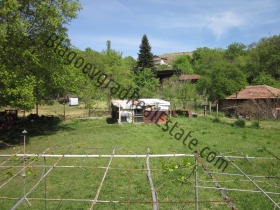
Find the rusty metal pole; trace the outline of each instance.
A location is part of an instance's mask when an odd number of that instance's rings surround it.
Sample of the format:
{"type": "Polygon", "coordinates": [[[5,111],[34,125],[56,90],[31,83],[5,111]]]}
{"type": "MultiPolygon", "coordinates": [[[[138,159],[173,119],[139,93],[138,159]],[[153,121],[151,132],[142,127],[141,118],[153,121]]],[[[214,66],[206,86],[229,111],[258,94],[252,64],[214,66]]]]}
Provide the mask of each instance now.
{"type": "Polygon", "coordinates": [[[197,160],[195,157],[195,209],[198,210],[199,210],[199,206],[198,191],[198,171],[197,171],[198,169],[197,164],[198,166],[197,160]]]}
{"type": "Polygon", "coordinates": [[[219,105],[217,101],[216,108],[216,117],[220,116],[219,115],[219,105]]]}
{"type": "MultiPolygon", "coordinates": [[[[111,87],[109,83],[108,90],[108,114],[110,114],[111,110],[111,102],[112,98],[111,91],[111,87]]],[[[109,81],[113,80],[112,79],[112,75],[109,75],[109,81]]]]}
{"type": "Polygon", "coordinates": [[[66,115],[65,104],[65,98],[63,103],[64,107],[64,121],[66,119],[66,115]]]}

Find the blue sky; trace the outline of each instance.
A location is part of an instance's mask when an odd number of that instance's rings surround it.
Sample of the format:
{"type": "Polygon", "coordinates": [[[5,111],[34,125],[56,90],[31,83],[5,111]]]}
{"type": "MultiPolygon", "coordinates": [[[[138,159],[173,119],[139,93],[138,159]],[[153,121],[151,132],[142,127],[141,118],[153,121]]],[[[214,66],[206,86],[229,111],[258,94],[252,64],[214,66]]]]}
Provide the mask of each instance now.
{"type": "Polygon", "coordinates": [[[110,39],[112,49],[122,52],[124,56],[132,56],[136,58],[143,34],[146,34],[152,48],[152,52],[156,55],[173,52],[189,52],[194,50],[199,47],[220,48],[226,48],[230,43],[238,42],[249,44],[259,41],[263,37],[267,37],[280,34],[280,0],[213,0],[209,1],[205,0],[79,0],[83,8],[79,13],[78,18],[73,20],[68,26],[68,33],[73,45],[82,50],[88,47],[98,51],[106,48],[106,41],[110,39]]]}

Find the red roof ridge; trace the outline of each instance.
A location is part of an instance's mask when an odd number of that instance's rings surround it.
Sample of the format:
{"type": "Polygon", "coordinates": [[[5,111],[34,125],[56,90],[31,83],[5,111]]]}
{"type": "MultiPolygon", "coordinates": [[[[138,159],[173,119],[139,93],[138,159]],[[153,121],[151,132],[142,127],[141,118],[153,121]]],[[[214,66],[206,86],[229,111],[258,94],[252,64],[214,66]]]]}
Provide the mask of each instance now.
{"type": "Polygon", "coordinates": [[[181,74],[179,78],[181,79],[179,80],[193,79],[199,79],[202,77],[198,74],[181,74]]]}
{"type": "Polygon", "coordinates": [[[280,90],[276,88],[269,86],[265,85],[265,86],[268,90],[270,92],[274,95],[276,96],[274,97],[280,97],[280,90]],[[278,94],[273,91],[277,91],[275,92],[279,91],[279,95],[276,95],[278,94]]]}
{"type": "Polygon", "coordinates": [[[243,89],[237,93],[233,94],[232,95],[227,97],[227,99],[240,99],[265,98],[280,98],[280,89],[275,88],[267,85],[250,85],[252,86],[247,86],[243,89]]]}

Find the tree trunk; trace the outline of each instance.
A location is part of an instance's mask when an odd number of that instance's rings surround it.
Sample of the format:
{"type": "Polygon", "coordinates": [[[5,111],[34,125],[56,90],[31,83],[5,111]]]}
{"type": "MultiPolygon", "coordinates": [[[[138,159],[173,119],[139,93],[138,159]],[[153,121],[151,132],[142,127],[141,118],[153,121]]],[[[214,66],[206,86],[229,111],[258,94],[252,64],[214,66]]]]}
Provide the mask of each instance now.
{"type": "Polygon", "coordinates": [[[36,115],[38,115],[38,103],[37,101],[35,107],[36,105],[36,115]]]}
{"type": "Polygon", "coordinates": [[[186,109],[186,102],[187,101],[183,100],[183,109],[186,109]]]}

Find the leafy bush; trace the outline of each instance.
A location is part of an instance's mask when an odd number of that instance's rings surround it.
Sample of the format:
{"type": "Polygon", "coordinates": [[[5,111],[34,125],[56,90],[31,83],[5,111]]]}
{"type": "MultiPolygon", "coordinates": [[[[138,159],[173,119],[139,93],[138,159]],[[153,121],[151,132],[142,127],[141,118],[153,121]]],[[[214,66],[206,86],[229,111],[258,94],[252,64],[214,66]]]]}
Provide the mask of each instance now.
{"type": "Polygon", "coordinates": [[[234,120],[233,126],[236,127],[244,128],[245,126],[245,121],[240,119],[235,121],[234,120]]]}
{"type": "Polygon", "coordinates": [[[216,117],[212,120],[214,123],[220,123],[221,122],[220,118],[216,117]]]}
{"type": "Polygon", "coordinates": [[[259,129],[260,127],[259,122],[253,122],[251,126],[253,128],[259,129]]]}

